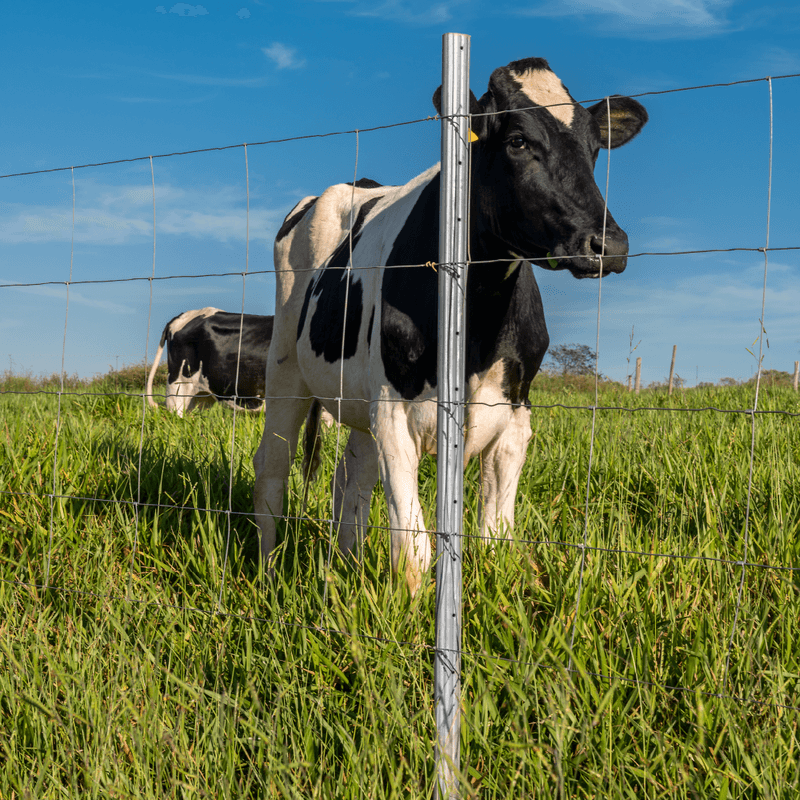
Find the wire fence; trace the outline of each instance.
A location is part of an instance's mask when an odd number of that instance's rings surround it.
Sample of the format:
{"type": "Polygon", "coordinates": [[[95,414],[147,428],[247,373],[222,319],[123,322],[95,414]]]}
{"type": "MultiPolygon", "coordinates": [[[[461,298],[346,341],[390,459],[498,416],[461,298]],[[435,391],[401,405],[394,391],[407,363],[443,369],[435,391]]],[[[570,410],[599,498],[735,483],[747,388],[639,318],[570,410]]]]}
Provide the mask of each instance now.
{"type": "MultiPolygon", "coordinates": [[[[800,415],[800,409],[762,408],[761,377],[765,343],[764,332],[768,322],[768,270],[771,253],[800,251],[800,242],[776,247],[770,244],[773,185],[773,82],[800,78],[800,74],[794,74],[631,95],[641,97],[736,87],[764,82],[769,94],[769,114],[764,126],[769,130],[769,153],[765,153],[764,220],[764,242],[745,247],[682,249],[671,251],[640,251],[627,256],[632,261],[653,256],[679,257],[740,252],[763,254],[763,287],[758,317],[761,329],[758,340],[757,371],[751,407],[726,408],[710,405],[687,406],[602,404],[601,400],[599,358],[604,346],[601,333],[603,277],[597,283],[594,402],[585,406],[566,403],[537,403],[534,395],[530,406],[536,412],[588,412],[590,416],[583,496],[582,522],[575,540],[556,536],[536,536],[521,522],[511,540],[499,534],[490,538],[496,548],[510,545],[574,551],[572,565],[564,569],[576,575],[571,617],[564,631],[565,664],[547,664],[538,659],[517,659],[483,650],[472,652],[466,644],[460,654],[473,662],[498,660],[539,669],[549,669],[588,677],[606,683],[625,682],[642,689],[651,688],[705,696],[793,711],[800,711],[800,702],[786,696],[784,702],[766,701],[756,694],[746,695],[731,689],[732,660],[737,652],[748,576],[755,570],[792,579],[800,568],[793,563],[776,563],[761,547],[754,557],[752,525],[754,473],[757,462],[758,423],[763,419],[777,417],[791,422],[800,415]],[[592,529],[596,522],[594,502],[598,479],[597,426],[612,414],[715,415],[744,417],[750,422],[746,489],[740,542],[731,544],[731,555],[661,551],[656,540],[649,549],[599,541],[592,529]],[[588,672],[573,660],[580,623],[589,618],[592,599],[586,597],[585,582],[591,556],[612,556],[653,561],[680,561],[723,566],[737,572],[736,596],[727,637],[727,649],[723,674],[717,677],[716,689],[694,685],[674,685],[650,680],[645,676],[634,677],[618,672],[588,672]]],[[[104,595],[110,600],[180,609],[192,613],[261,622],[272,625],[299,627],[350,637],[353,633],[340,627],[328,616],[314,624],[264,618],[252,613],[239,613],[226,607],[225,598],[236,519],[253,520],[252,507],[242,507],[236,491],[238,479],[235,474],[244,459],[236,450],[250,451],[254,443],[241,432],[243,412],[235,406],[231,412],[230,441],[225,450],[227,497],[223,507],[166,500],[151,501],[143,486],[149,415],[146,392],[76,391],[65,388],[68,343],[76,312],[69,300],[76,287],[144,283],[148,289],[147,323],[142,342],[146,364],[152,349],[151,327],[159,322],[154,319],[154,300],[161,286],[174,282],[212,278],[241,280],[240,325],[237,348],[241,352],[248,283],[258,276],[274,277],[275,269],[252,269],[250,253],[251,233],[251,169],[247,155],[255,148],[270,148],[275,153],[282,144],[334,137],[350,137],[354,143],[352,194],[347,226],[350,255],[346,270],[356,272],[390,268],[352,264],[354,220],[357,213],[354,197],[359,171],[359,144],[363,136],[406,126],[440,124],[437,117],[426,118],[365,129],[335,132],[126,159],[109,162],[2,175],[0,179],[21,179],[49,172],[70,171],[72,190],[72,233],[70,241],[68,277],[64,280],[29,280],[0,284],[0,298],[11,304],[15,289],[63,286],[66,294],[61,352],[61,385],[57,390],[3,391],[3,395],[53,395],[56,401],[54,443],[51,467],[52,479],[46,491],[35,492],[15,486],[13,473],[6,472],[10,481],[0,492],[5,499],[33,498],[47,506],[47,543],[40,581],[5,575],[0,576],[2,583],[24,589],[34,589],[90,597],[104,596],[90,590],[53,582],[53,562],[65,503],[88,504],[130,508],[134,516],[133,527],[135,534],[127,565],[127,589],[124,596],[104,595]],[[158,275],[160,264],[158,249],[159,213],[154,159],[174,159],[233,150],[241,151],[241,179],[246,193],[244,262],[239,269],[158,275]],[[80,279],[75,277],[75,221],[79,203],[76,195],[75,170],[143,162],[149,166],[152,207],[152,262],[149,274],[80,279]],[[169,511],[223,516],[225,535],[221,557],[219,590],[205,608],[137,598],[135,577],[141,531],[148,523],[142,514],[169,511]],[[68,434],[66,400],[98,397],[139,399],[141,405],[137,452],[131,454],[132,496],[129,500],[103,494],[64,492],[63,487],[64,436],[68,434]]],[[[292,500],[287,513],[280,516],[290,522],[327,530],[326,569],[331,570],[335,515],[312,516],[292,500]]],[[[369,402],[369,398],[344,396],[345,325],[342,329],[339,395],[325,398],[332,411],[341,410],[341,402],[369,402]]],[[[435,650],[431,642],[403,641],[363,633],[363,637],[383,648],[413,649],[425,652],[435,650]]],[[[345,447],[342,429],[336,427],[333,463],[337,465],[345,447]]],[[[606,210],[614,173],[610,156],[606,166],[604,201],[606,210]]],[[[467,531],[459,535],[466,541],[485,542],[488,536],[467,531]]],[[[429,403],[429,399],[397,398],[385,401],[404,404],[429,403]]],[[[447,265],[426,263],[400,266],[426,270],[447,265]]],[[[370,530],[390,534],[390,527],[370,521],[370,530]]],[[[13,535],[14,522],[7,515],[0,525],[13,535]]],[[[236,362],[236,386],[239,381],[240,356],[236,362]]],[[[262,399],[257,396],[239,396],[237,400],[262,399]]],[[[326,582],[324,606],[328,602],[326,582]]],[[[797,435],[793,427],[790,435],[797,435]]]]}

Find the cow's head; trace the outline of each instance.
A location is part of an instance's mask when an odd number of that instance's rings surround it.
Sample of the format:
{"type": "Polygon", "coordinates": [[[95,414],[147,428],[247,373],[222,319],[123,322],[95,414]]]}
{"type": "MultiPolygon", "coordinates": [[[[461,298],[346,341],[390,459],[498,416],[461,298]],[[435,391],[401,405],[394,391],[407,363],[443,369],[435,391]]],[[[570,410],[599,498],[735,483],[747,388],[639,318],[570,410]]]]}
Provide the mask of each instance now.
{"type": "MultiPolygon", "coordinates": [[[[631,97],[613,96],[587,109],[577,104],[544,59],[532,58],[511,63],[492,72],[488,90],[479,101],[471,94],[472,131],[478,139],[473,145],[472,159],[474,224],[481,244],[491,253],[507,252],[510,257],[522,257],[549,269],[569,269],[575,277],[597,277],[601,274],[624,271],[629,247],[626,234],[604,210],[604,200],[592,174],[600,148],[616,148],[633,139],[649,119],[645,108],[631,97]]],[[[434,103],[441,114],[439,89],[434,96],[434,103]]]]}

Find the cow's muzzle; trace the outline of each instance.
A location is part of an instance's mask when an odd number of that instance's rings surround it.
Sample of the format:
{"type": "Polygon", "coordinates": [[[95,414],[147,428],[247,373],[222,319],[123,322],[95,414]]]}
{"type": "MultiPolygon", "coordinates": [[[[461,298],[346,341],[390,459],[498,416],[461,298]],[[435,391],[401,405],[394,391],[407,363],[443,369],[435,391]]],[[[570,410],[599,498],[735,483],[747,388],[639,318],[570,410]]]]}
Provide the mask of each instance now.
{"type": "Polygon", "coordinates": [[[628,239],[624,232],[618,230],[613,232],[606,231],[605,237],[602,232],[590,234],[584,238],[579,251],[580,257],[574,260],[569,268],[576,277],[599,277],[611,273],[622,273],[626,267],[628,251],[628,239]]]}

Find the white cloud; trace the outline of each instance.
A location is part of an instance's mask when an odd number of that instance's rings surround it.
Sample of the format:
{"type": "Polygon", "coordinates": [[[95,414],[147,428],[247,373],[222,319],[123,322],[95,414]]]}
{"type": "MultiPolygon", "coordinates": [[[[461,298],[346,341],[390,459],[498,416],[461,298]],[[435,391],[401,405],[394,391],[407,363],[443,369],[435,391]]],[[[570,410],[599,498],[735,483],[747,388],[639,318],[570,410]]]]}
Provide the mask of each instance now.
{"type": "Polygon", "coordinates": [[[261,48],[263,53],[271,60],[275,63],[278,69],[297,69],[303,67],[307,61],[298,57],[295,49],[279,42],[275,42],[268,47],[261,48]]]}
{"type": "Polygon", "coordinates": [[[732,4],[732,0],[548,0],[520,10],[524,14],[530,16],[552,17],[585,16],[600,17],[603,27],[608,31],[638,33],[648,33],[656,37],[701,37],[730,30],[731,26],[726,17],[726,12],[732,4]]]}
{"type": "Polygon", "coordinates": [[[773,46],[768,48],[751,60],[748,66],[749,74],[754,76],[769,75],[774,76],[800,73],[800,53],[796,50],[790,50],[777,46],[773,46]]]}
{"type": "MultiPolygon", "coordinates": [[[[156,236],[167,235],[184,236],[221,242],[244,241],[247,235],[247,221],[242,187],[231,186],[184,190],[165,183],[155,188],[156,236]]],[[[112,186],[88,182],[79,184],[74,226],[75,242],[102,245],[115,245],[153,238],[153,193],[150,185],[112,186]]],[[[4,212],[0,222],[0,242],[12,244],[70,241],[73,235],[73,216],[70,208],[10,203],[4,205],[4,212]]],[[[273,210],[251,206],[249,236],[251,241],[269,241],[274,235],[286,210],[273,210]]]]}
{"type": "Polygon", "coordinates": [[[209,14],[208,10],[203,5],[192,5],[184,3],[179,3],[171,6],[169,13],[181,16],[190,16],[188,17],[200,16],[209,14]]]}
{"type": "Polygon", "coordinates": [[[385,0],[378,4],[364,0],[317,0],[317,2],[347,2],[351,7],[349,13],[355,16],[370,17],[413,25],[438,25],[451,20],[454,16],[454,9],[458,6],[465,6],[468,0],[445,0],[432,4],[423,0],[385,0]]]}
{"type": "MultiPolygon", "coordinates": [[[[75,287],[71,287],[69,291],[69,304],[95,308],[117,314],[132,314],[137,312],[136,308],[111,301],[88,297],[75,287]]],[[[0,284],[10,287],[4,292],[16,291],[39,296],[55,298],[65,302],[67,295],[65,286],[14,286],[8,281],[0,280],[0,284]]]]}
{"type": "Polygon", "coordinates": [[[696,239],[697,224],[695,220],[668,216],[655,216],[642,218],[641,223],[642,229],[637,237],[642,243],[637,249],[642,251],[657,252],[677,252],[694,249],[693,243],[696,239]]]}
{"type": "Polygon", "coordinates": [[[455,6],[460,4],[459,0],[438,3],[431,5],[426,3],[418,8],[416,4],[397,0],[386,0],[381,4],[376,6],[371,4],[359,4],[353,12],[355,16],[373,17],[402,22],[415,25],[435,25],[443,23],[453,18],[451,9],[455,6]]]}

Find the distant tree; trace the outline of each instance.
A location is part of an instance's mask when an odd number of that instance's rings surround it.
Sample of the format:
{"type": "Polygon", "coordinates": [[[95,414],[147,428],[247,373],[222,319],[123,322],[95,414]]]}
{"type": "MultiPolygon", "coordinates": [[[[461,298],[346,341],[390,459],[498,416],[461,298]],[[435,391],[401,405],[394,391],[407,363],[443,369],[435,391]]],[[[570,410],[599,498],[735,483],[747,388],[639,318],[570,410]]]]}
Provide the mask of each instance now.
{"type": "MultiPolygon", "coordinates": [[[[761,371],[761,384],[768,386],[779,386],[783,385],[788,386],[792,385],[793,376],[789,373],[785,371],[771,369],[767,369],[761,371]]],[[[757,375],[755,375],[746,383],[753,384],[756,382],[757,375]]]]}
{"type": "Polygon", "coordinates": [[[729,377],[724,377],[720,379],[720,385],[728,387],[735,386],[739,385],[739,382],[735,378],[729,377]]]}
{"type": "Polygon", "coordinates": [[[595,352],[586,345],[572,343],[557,345],[548,351],[549,362],[548,366],[555,365],[555,370],[560,371],[563,376],[570,375],[589,375],[594,373],[596,357],[595,352]]]}

